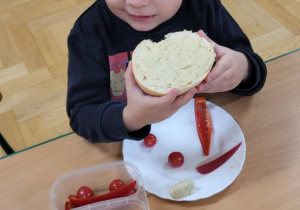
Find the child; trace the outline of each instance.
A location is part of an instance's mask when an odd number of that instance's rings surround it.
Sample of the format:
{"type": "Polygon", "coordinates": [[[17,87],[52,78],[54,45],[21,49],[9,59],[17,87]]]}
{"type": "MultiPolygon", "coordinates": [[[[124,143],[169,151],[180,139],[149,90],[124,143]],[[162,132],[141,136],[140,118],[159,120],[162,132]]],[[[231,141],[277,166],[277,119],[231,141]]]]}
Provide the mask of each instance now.
{"type": "Polygon", "coordinates": [[[69,55],[67,109],[71,127],[79,135],[92,142],[112,142],[121,141],[125,139],[140,140],[144,138],[149,134],[152,123],[159,122],[169,117],[181,107],[191,100],[196,92],[209,93],[229,91],[242,95],[253,95],[263,87],[266,77],[266,67],[261,58],[253,52],[249,40],[222,5],[220,0],[98,0],[78,18],[68,38],[69,55]],[[155,97],[144,94],[137,85],[132,74],[131,63],[131,54],[138,43],[145,39],[150,39],[156,42],[164,39],[165,34],[185,30],[198,31],[199,35],[215,43],[216,64],[203,83],[182,95],[178,96],[178,90],[174,88],[165,96],[155,97]]]}

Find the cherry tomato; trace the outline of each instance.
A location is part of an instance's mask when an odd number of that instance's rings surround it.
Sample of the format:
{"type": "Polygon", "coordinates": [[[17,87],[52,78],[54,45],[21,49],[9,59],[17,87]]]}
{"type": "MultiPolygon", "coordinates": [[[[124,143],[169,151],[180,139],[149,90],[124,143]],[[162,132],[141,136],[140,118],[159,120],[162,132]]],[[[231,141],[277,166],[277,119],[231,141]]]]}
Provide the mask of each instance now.
{"type": "Polygon", "coordinates": [[[153,134],[149,134],[144,140],[144,142],[145,146],[150,147],[152,147],[156,144],[157,140],[156,136],[153,134]]]}
{"type": "Polygon", "coordinates": [[[77,196],[78,198],[82,198],[93,197],[94,195],[93,189],[92,191],[89,187],[83,186],[79,188],[77,192],[77,196]]]}
{"type": "Polygon", "coordinates": [[[109,186],[109,191],[112,191],[117,189],[125,185],[125,184],[122,180],[118,179],[116,179],[112,181],[109,186]]]}
{"type": "Polygon", "coordinates": [[[173,152],[169,154],[168,158],[168,162],[172,167],[177,168],[182,166],[184,162],[184,155],[183,157],[182,153],[178,152],[173,152]]]}
{"type": "Polygon", "coordinates": [[[136,188],[132,188],[127,194],[127,196],[129,196],[134,194],[138,191],[137,190],[136,188]]]}

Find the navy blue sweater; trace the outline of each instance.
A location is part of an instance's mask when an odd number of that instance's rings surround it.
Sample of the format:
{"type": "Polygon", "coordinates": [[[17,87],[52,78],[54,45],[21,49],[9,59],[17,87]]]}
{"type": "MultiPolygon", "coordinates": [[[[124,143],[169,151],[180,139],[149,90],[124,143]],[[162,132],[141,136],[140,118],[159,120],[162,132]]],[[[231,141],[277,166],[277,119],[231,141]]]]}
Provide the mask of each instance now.
{"type": "Polygon", "coordinates": [[[156,42],[162,40],[167,33],[185,30],[190,30],[195,32],[201,29],[205,31],[210,38],[220,45],[239,51],[245,54],[252,64],[253,72],[249,80],[232,90],[234,93],[247,96],[255,94],[263,87],[267,73],[265,65],[261,58],[253,52],[249,40],[237,24],[223,6],[219,0],[184,0],[178,12],[170,19],[150,31],[144,32],[137,31],[130,27],[128,24],[117,17],[109,10],[104,0],[98,0],[78,18],[68,38],[69,57],[68,76],[67,113],[70,119],[70,124],[75,133],[83,137],[91,142],[112,142],[121,141],[125,139],[140,140],[147,136],[150,131],[151,125],[146,126],[143,128],[134,132],[127,132],[123,123],[122,113],[126,103],[126,94],[124,76],[124,72],[131,57],[132,52],[138,43],[145,39],[150,39],[156,42]]]}

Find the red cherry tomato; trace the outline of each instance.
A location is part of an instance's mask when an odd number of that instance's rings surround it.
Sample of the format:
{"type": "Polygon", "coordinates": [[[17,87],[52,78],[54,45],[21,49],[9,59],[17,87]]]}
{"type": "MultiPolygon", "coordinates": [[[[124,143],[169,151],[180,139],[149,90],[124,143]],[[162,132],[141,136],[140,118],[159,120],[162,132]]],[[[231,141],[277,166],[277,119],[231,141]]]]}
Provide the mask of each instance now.
{"type": "Polygon", "coordinates": [[[93,189],[92,191],[89,187],[83,186],[79,188],[77,192],[77,196],[78,198],[82,198],[93,197],[94,195],[93,189]]]}
{"type": "Polygon", "coordinates": [[[134,188],[130,190],[127,194],[127,196],[129,196],[134,194],[138,191],[136,190],[138,189],[134,188]]]}
{"type": "Polygon", "coordinates": [[[125,184],[122,180],[118,179],[116,179],[112,181],[109,186],[109,191],[112,191],[117,189],[125,185],[125,184]]]}
{"type": "Polygon", "coordinates": [[[184,155],[183,157],[182,153],[178,152],[173,152],[169,154],[168,158],[168,162],[172,167],[177,168],[182,166],[184,162],[184,155]]]}
{"type": "Polygon", "coordinates": [[[127,194],[127,196],[134,195],[132,194],[136,193],[137,189],[136,191],[136,188],[132,188],[127,194]]]}
{"type": "Polygon", "coordinates": [[[156,136],[153,134],[149,134],[144,140],[144,142],[145,146],[150,147],[152,147],[156,144],[157,140],[156,136]]]}

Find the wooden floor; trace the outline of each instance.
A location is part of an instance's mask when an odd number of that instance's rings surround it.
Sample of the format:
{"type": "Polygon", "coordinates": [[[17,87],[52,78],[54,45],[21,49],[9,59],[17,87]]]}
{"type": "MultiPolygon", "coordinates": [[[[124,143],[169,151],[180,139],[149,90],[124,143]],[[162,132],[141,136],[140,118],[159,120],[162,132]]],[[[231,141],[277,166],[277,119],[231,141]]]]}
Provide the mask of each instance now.
{"type": "MultiPolygon", "coordinates": [[[[65,109],[67,81],[67,49],[66,40],[73,23],[82,12],[92,4],[95,0],[0,0],[0,89],[3,98],[0,104],[0,130],[10,144],[16,151],[59,136],[71,132],[65,109]]],[[[254,49],[265,61],[296,49],[300,48],[300,0],[222,0],[222,2],[249,37],[254,49]]],[[[0,155],[4,153],[0,149],[0,155]]]]}

